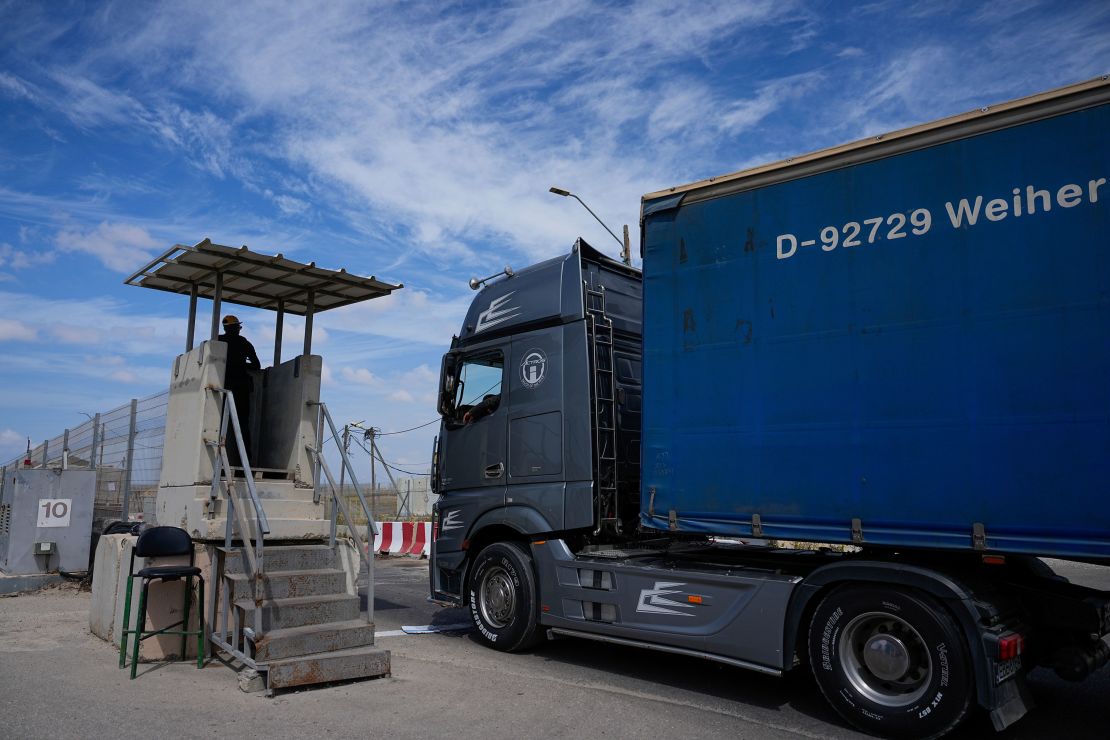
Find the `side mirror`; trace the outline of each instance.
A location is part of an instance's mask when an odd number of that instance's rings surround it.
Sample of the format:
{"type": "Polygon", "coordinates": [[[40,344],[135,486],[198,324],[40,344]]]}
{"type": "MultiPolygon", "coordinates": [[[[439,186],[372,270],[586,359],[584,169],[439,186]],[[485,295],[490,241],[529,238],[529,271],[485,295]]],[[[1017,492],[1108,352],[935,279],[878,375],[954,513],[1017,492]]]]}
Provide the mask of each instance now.
{"type": "Polygon", "coordinates": [[[441,377],[438,406],[439,413],[446,418],[454,414],[454,399],[457,382],[458,356],[449,353],[444,356],[441,368],[441,377]]]}

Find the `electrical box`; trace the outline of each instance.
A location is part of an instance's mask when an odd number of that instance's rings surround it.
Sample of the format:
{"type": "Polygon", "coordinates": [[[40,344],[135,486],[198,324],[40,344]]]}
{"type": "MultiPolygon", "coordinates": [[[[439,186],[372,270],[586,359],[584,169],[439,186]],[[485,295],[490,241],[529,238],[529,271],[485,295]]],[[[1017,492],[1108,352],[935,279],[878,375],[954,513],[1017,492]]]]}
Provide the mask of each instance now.
{"type": "Polygon", "coordinates": [[[3,484],[0,488],[0,571],[9,574],[33,574],[59,571],[84,572],[88,570],[89,554],[96,483],[96,470],[9,469],[5,471],[3,484]]]}

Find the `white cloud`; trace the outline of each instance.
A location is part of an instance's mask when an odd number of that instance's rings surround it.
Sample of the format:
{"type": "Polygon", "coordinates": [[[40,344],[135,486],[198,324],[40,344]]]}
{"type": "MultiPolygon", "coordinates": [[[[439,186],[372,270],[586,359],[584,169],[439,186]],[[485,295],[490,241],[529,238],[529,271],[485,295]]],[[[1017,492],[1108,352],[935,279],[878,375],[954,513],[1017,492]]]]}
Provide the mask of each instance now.
{"type": "Polygon", "coordinates": [[[33,327],[22,321],[11,319],[0,318],[0,341],[33,341],[37,339],[37,332],[33,327]]]}
{"type": "Polygon", "coordinates": [[[372,386],[379,386],[382,382],[380,378],[375,375],[365,368],[355,368],[345,367],[340,370],[340,377],[345,381],[361,385],[372,386]]]}
{"type": "Polygon", "coordinates": [[[286,195],[277,195],[273,197],[274,202],[278,205],[282,212],[291,215],[295,215],[303,213],[309,208],[309,203],[294,197],[286,195]]]}
{"type": "Polygon", "coordinates": [[[150,235],[145,228],[127,224],[103,222],[91,230],[76,228],[66,228],[60,231],[54,240],[56,245],[62,252],[77,252],[89,254],[97,259],[107,267],[118,272],[129,274],[141,267],[151,259],[156,249],[160,246],[164,249],[164,245],[150,235]]]}
{"type": "Polygon", "coordinates": [[[56,348],[70,343],[78,346],[103,344],[128,355],[143,355],[160,356],[168,362],[181,351],[185,333],[185,318],[176,319],[145,315],[129,307],[121,301],[105,298],[73,299],[51,299],[24,293],[0,291],[0,316],[19,316],[19,320],[3,319],[18,326],[13,331],[25,336],[29,333],[53,337],[56,348]]]}
{"type": "Polygon", "coordinates": [[[4,72],[0,72],[0,91],[11,97],[18,98],[23,98],[28,100],[35,101],[39,98],[32,84],[14,75],[4,72]]]}
{"type": "Polygon", "coordinates": [[[0,446],[8,447],[14,444],[24,443],[26,439],[24,436],[10,429],[6,428],[0,431],[0,446]]]}
{"type": "Polygon", "coordinates": [[[389,394],[388,398],[393,401],[405,403],[410,403],[415,401],[414,397],[410,392],[400,389],[389,394]]]}
{"type": "Polygon", "coordinates": [[[10,462],[11,458],[25,451],[27,439],[24,435],[20,434],[9,428],[0,429],[0,459],[5,463],[10,462]]]}
{"type": "Polygon", "coordinates": [[[822,80],[822,75],[817,72],[780,79],[763,85],[759,89],[755,97],[749,99],[734,101],[719,118],[719,128],[733,135],[742,133],[750,129],[789,101],[804,95],[812,90],[822,80]]]}
{"type": "Polygon", "coordinates": [[[20,270],[54,262],[57,255],[52,251],[46,250],[20,250],[7,243],[0,243],[0,268],[8,268],[14,270],[20,270]]]}

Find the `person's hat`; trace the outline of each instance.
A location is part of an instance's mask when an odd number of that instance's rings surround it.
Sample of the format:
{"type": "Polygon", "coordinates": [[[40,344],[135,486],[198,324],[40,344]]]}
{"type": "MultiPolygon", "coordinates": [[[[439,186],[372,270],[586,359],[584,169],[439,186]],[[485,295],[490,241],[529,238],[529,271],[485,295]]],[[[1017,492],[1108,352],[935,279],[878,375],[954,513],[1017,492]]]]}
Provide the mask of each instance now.
{"type": "Polygon", "coordinates": [[[229,314],[224,317],[222,321],[223,326],[226,327],[241,326],[239,319],[235,316],[229,314]]]}

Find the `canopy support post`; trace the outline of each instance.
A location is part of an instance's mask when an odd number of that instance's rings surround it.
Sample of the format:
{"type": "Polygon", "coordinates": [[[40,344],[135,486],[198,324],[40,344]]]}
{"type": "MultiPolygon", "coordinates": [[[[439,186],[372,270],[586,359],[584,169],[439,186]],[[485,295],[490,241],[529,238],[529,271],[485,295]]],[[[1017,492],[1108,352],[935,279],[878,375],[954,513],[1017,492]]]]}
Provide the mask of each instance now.
{"type": "Polygon", "coordinates": [[[186,342],[186,353],[193,349],[195,334],[196,315],[198,292],[198,286],[195,282],[190,284],[188,322],[186,342]]]}
{"type": "Polygon", "coordinates": [[[312,333],[315,291],[311,289],[308,292],[308,298],[305,316],[304,343],[303,354],[307,355],[311,354],[312,333]]]}
{"type": "Polygon", "coordinates": [[[210,341],[216,341],[219,335],[221,306],[223,285],[223,273],[217,270],[216,274],[211,323],[211,332],[210,341]]]}
{"type": "Polygon", "coordinates": [[[276,367],[281,364],[281,356],[284,314],[284,299],[278,299],[275,333],[274,354],[273,366],[276,367]]]}

